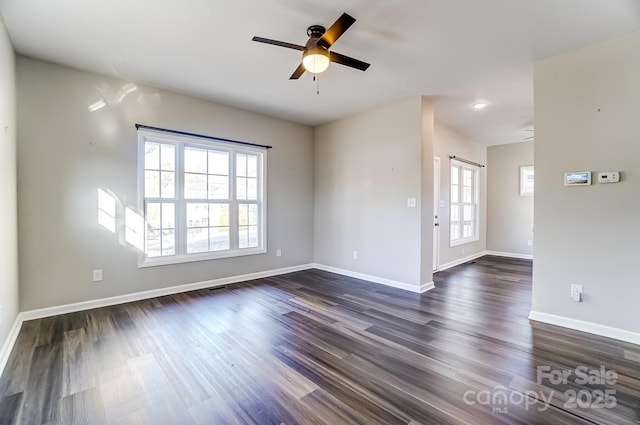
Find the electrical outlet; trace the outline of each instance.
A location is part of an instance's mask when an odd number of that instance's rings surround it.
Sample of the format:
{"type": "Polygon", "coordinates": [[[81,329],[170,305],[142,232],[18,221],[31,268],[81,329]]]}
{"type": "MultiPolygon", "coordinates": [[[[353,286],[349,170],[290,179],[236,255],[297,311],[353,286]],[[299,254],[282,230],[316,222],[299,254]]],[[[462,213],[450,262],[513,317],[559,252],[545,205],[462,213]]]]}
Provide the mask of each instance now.
{"type": "Polygon", "coordinates": [[[571,287],[571,298],[576,302],[582,302],[583,298],[583,285],[572,284],[571,287]]]}
{"type": "Polygon", "coordinates": [[[282,252],[281,249],[277,249],[276,251],[276,255],[277,257],[281,257],[282,256],[282,252]]]}
{"type": "Polygon", "coordinates": [[[98,282],[103,280],[103,273],[102,269],[96,269],[94,270],[93,271],[93,282],[98,282]]]}
{"type": "Polygon", "coordinates": [[[407,199],[407,207],[411,208],[415,208],[417,204],[417,202],[416,198],[411,197],[407,199]]]}
{"type": "Polygon", "coordinates": [[[528,240],[527,243],[528,246],[531,247],[533,246],[533,240],[528,240]]]}
{"type": "Polygon", "coordinates": [[[358,259],[358,251],[354,250],[353,253],[353,259],[356,260],[358,259]]]}

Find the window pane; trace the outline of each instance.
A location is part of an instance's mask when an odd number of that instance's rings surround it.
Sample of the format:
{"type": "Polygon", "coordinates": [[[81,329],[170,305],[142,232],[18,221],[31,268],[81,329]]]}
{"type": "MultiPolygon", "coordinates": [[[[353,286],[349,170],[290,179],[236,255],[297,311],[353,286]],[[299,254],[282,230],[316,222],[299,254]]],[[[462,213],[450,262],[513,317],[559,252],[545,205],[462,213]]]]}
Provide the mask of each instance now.
{"type": "Polygon", "coordinates": [[[238,243],[239,241],[239,248],[245,248],[249,247],[249,236],[248,227],[244,226],[239,228],[238,243]]]}
{"type": "Polygon", "coordinates": [[[238,200],[246,200],[247,198],[247,179],[243,177],[238,177],[236,180],[236,196],[238,200]]]}
{"type": "Polygon", "coordinates": [[[175,171],[175,146],[167,144],[161,144],[161,169],[167,171],[175,171]]]}
{"type": "Polygon", "coordinates": [[[209,247],[210,251],[215,251],[226,250],[230,248],[230,242],[229,227],[216,227],[210,229],[210,242],[209,247]]]}
{"type": "Polygon", "coordinates": [[[466,222],[464,223],[463,232],[463,237],[465,238],[472,237],[473,235],[473,227],[472,222],[466,222]]]}
{"type": "Polygon", "coordinates": [[[247,167],[246,169],[247,161],[247,155],[241,154],[237,154],[236,157],[236,175],[239,176],[243,176],[243,177],[247,175],[247,167]]]}
{"type": "Polygon", "coordinates": [[[468,169],[463,169],[463,181],[464,186],[472,186],[472,183],[473,171],[472,171],[468,169]]]}
{"type": "Polygon", "coordinates": [[[175,204],[171,203],[162,203],[162,229],[175,229],[175,204]]]}
{"type": "Polygon", "coordinates": [[[251,204],[250,206],[249,204],[248,215],[248,224],[253,225],[257,225],[258,223],[258,206],[255,204],[251,204]]]}
{"type": "Polygon", "coordinates": [[[185,199],[207,199],[207,178],[206,174],[196,174],[184,173],[185,184],[184,195],[185,199]]]}
{"type": "Polygon", "coordinates": [[[470,221],[474,220],[474,207],[472,206],[464,205],[463,221],[470,221]]]}
{"type": "Polygon", "coordinates": [[[209,248],[208,228],[198,228],[194,229],[187,229],[187,253],[193,253],[208,252],[209,248]]]}
{"type": "Polygon", "coordinates": [[[210,150],[208,153],[209,162],[208,167],[208,174],[229,175],[229,154],[226,152],[214,151],[210,150]]]}
{"type": "Polygon", "coordinates": [[[253,155],[249,155],[248,157],[247,155],[247,176],[256,178],[257,176],[257,156],[253,155]]]}
{"type": "Polygon", "coordinates": [[[452,166],[451,169],[451,183],[452,185],[456,185],[459,184],[459,168],[454,166],[452,166]]]}
{"type": "Polygon", "coordinates": [[[257,247],[258,245],[258,237],[257,226],[249,226],[248,235],[248,246],[251,247],[257,247]]]}
{"type": "Polygon", "coordinates": [[[248,179],[247,180],[247,199],[252,200],[257,200],[257,179],[255,178],[250,178],[248,179]]]}
{"type": "Polygon", "coordinates": [[[161,189],[161,198],[175,198],[175,173],[171,171],[167,172],[163,171],[161,174],[161,182],[162,186],[161,189]]]}
{"type": "Polygon", "coordinates": [[[451,202],[454,203],[458,203],[459,201],[459,186],[457,185],[452,185],[451,188],[451,202]]]}
{"type": "Polygon", "coordinates": [[[160,241],[160,230],[148,230],[147,234],[146,255],[150,257],[156,257],[161,256],[160,241]]]}
{"type": "Polygon", "coordinates": [[[147,224],[150,229],[159,229],[161,226],[161,216],[160,212],[161,204],[157,203],[147,203],[146,218],[147,224]]]}
{"type": "Polygon", "coordinates": [[[239,204],[239,211],[238,209],[239,214],[238,219],[239,217],[239,225],[243,226],[249,224],[248,219],[248,205],[246,204],[239,204]]]}
{"type": "Polygon", "coordinates": [[[203,227],[209,225],[209,205],[205,203],[188,203],[187,206],[187,227],[203,227]]]}
{"type": "Polygon", "coordinates": [[[451,208],[451,221],[460,221],[460,206],[456,205],[452,205],[451,208]]]}
{"type": "Polygon", "coordinates": [[[189,147],[185,147],[184,154],[185,172],[198,173],[207,173],[207,150],[189,147]]]}
{"type": "Polygon", "coordinates": [[[229,226],[229,209],[227,204],[209,204],[209,226],[229,226]]]}
{"type": "Polygon", "coordinates": [[[162,230],[162,255],[175,255],[175,230],[162,230]]]}
{"type": "Polygon", "coordinates": [[[229,199],[229,180],[228,176],[208,175],[208,199],[229,199]]]}
{"type": "Polygon", "coordinates": [[[457,222],[453,223],[452,221],[451,226],[451,233],[450,238],[451,240],[455,240],[459,239],[460,228],[460,224],[457,222]]]}
{"type": "Polygon", "coordinates": [[[156,198],[160,197],[160,186],[159,171],[150,171],[146,170],[145,173],[145,198],[156,198]]]}
{"type": "Polygon", "coordinates": [[[160,161],[160,146],[158,143],[146,142],[145,145],[145,169],[159,170],[160,161]]]}
{"type": "Polygon", "coordinates": [[[464,187],[463,190],[463,202],[466,203],[472,203],[473,201],[473,188],[471,187],[464,187]]]}

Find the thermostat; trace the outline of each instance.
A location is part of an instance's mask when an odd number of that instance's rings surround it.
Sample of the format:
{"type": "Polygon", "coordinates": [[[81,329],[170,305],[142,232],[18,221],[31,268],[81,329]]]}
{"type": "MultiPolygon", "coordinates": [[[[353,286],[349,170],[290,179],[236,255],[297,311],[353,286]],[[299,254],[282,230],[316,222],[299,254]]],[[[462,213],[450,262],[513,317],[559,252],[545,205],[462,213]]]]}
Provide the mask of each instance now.
{"type": "Polygon", "coordinates": [[[620,181],[620,176],[618,171],[613,171],[611,172],[604,172],[598,173],[598,182],[601,183],[616,183],[620,181]]]}

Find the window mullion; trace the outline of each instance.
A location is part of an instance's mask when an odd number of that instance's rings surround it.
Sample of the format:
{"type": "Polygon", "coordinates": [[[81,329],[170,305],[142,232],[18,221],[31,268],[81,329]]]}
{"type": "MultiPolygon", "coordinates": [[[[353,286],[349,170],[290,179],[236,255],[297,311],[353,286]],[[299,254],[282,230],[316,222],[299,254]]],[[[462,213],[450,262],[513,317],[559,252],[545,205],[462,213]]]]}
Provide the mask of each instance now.
{"type": "Polygon", "coordinates": [[[230,159],[229,176],[230,181],[229,192],[229,208],[230,214],[229,221],[230,249],[235,250],[239,249],[239,221],[238,217],[239,211],[237,196],[236,181],[236,151],[232,150],[229,155],[230,159]]]}
{"type": "Polygon", "coordinates": [[[464,192],[464,167],[458,167],[458,192],[457,214],[458,218],[457,223],[458,224],[457,231],[457,239],[460,240],[463,238],[463,225],[464,203],[464,198],[463,200],[464,192]]]}
{"type": "Polygon", "coordinates": [[[184,151],[185,143],[176,143],[176,187],[176,203],[175,207],[176,221],[176,255],[186,255],[186,203],[184,191],[184,151]]]}

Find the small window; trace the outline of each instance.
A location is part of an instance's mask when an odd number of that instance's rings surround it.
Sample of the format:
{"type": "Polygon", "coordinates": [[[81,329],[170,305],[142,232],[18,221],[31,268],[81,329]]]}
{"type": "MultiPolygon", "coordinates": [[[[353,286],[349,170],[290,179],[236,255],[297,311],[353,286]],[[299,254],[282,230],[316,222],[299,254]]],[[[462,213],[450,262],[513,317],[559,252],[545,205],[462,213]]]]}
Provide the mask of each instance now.
{"type": "Polygon", "coordinates": [[[243,146],[191,137],[161,134],[153,132],[139,131],[141,201],[145,224],[144,253],[141,257],[141,266],[177,263],[254,254],[266,252],[266,234],[265,223],[266,199],[264,185],[266,162],[264,149],[243,146]]]}
{"type": "Polygon", "coordinates": [[[451,159],[451,166],[450,209],[450,246],[454,246],[478,240],[479,218],[479,168],[475,166],[451,159]]]}

